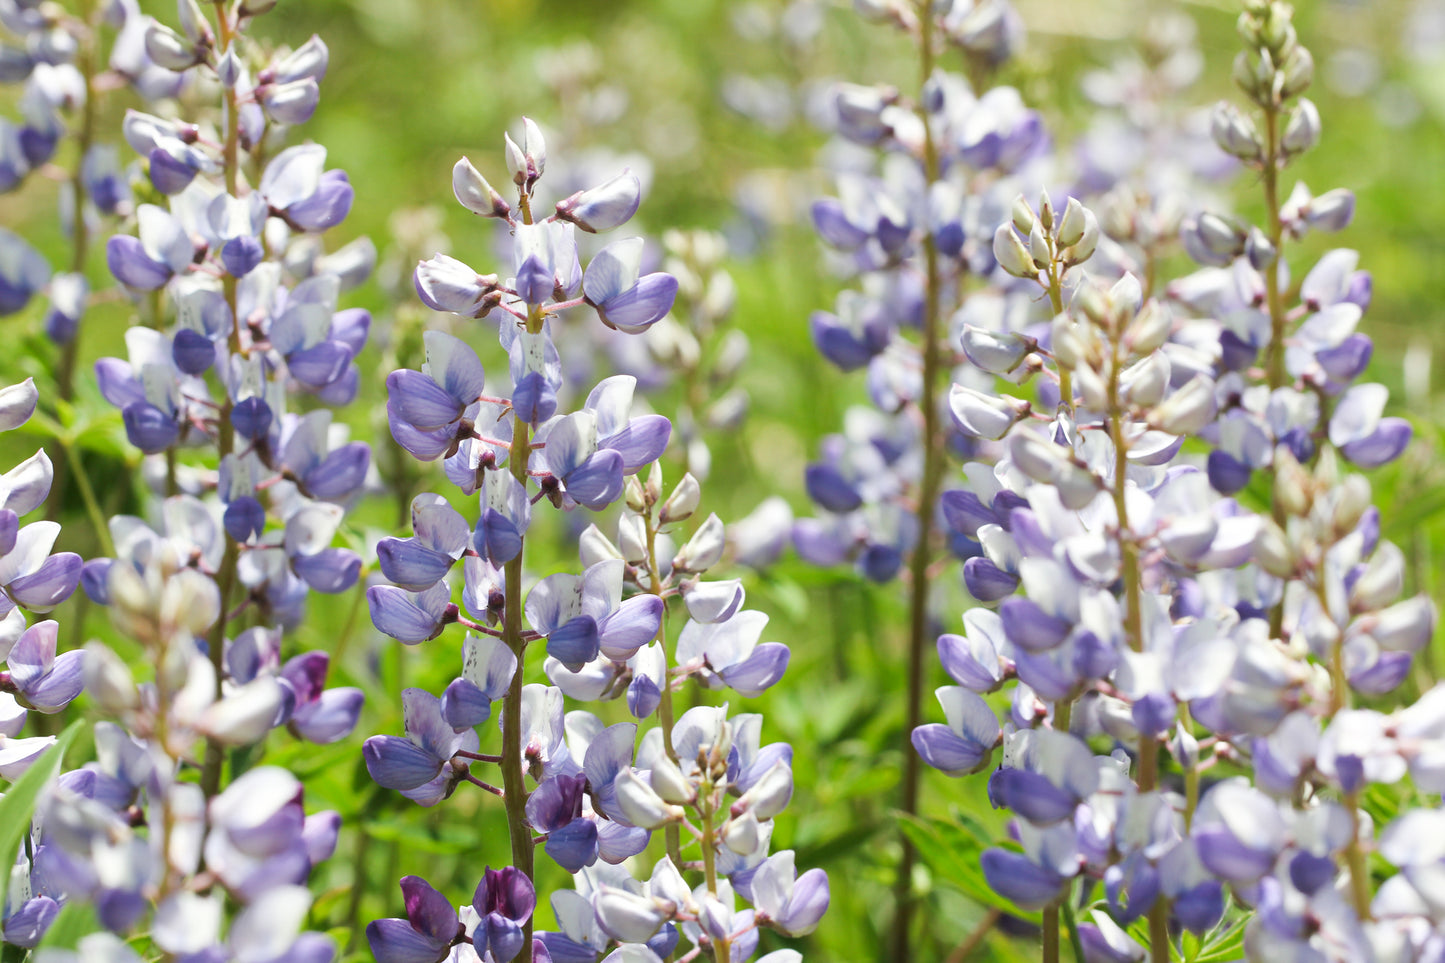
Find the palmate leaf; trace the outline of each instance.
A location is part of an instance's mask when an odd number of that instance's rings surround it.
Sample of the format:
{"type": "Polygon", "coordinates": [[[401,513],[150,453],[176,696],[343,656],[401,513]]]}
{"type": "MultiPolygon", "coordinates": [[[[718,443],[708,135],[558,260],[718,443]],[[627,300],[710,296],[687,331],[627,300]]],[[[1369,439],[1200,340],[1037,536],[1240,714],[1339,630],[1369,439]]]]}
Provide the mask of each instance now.
{"type": "Polygon", "coordinates": [[[67,727],[54,744],[40,756],[0,799],[0,866],[8,868],[13,866],[20,846],[30,827],[30,820],[41,792],[59,773],[64,755],[81,730],[82,722],[78,720],[67,727]]]}
{"type": "Polygon", "coordinates": [[[1041,913],[1024,911],[994,892],[987,882],[979,860],[990,839],[984,828],[966,817],[953,819],[900,815],[900,827],[918,849],[920,857],[937,879],[954,888],[981,905],[995,908],[1012,916],[1037,923],[1041,917],[1041,913]]]}

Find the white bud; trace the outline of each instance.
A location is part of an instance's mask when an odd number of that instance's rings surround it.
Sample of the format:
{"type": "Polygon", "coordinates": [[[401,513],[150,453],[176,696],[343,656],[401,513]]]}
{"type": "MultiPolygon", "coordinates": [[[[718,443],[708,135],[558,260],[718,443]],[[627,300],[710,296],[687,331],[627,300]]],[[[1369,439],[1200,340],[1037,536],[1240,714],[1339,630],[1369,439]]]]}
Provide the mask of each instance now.
{"type": "Polygon", "coordinates": [[[715,512],[703,524],[688,541],[674,559],[673,565],[675,569],[686,572],[704,572],[721,560],[725,545],[725,528],[715,512]]]}
{"type": "Polygon", "coordinates": [[[780,759],[734,804],[733,812],[751,811],[760,821],[770,819],[786,807],[793,793],[793,773],[788,764],[780,759]]]}
{"type": "Polygon", "coordinates": [[[501,196],[486,180],[465,155],[454,165],[452,178],[454,194],[461,205],[474,213],[484,216],[506,218],[510,210],[508,203],[501,196]]]}
{"type": "Polygon", "coordinates": [[[1197,375],[1162,403],[1150,415],[1150,421],[1153,426],[1173,434],[1196,434],[1215,417],[1217,409],[1213,381],[1204,375],[1197,375]]]}
{"type": "Polygon", "coordinates": [[[664,523],[677,522],[687,519],[695,512],[700,502],[701,494],[700,485],[691,473],[686,473],[676,486],[662,507],[659,518],[664,523]]]}
{"type": "Polygon", "coordinates": [[[649,555],[645,520],[639,515],[625,512],[619,520],[619,546],[621,555],[629,564],[642,565],[647,563],[649,555]]]}
{"type": "Polygon", "coordinates": [[[685,805],[691,803],[696,797],[696,790],[678,766],[665,755],[654,761],[650,776],[651,787],[658,796],[669,803],[685,805]]]}
{"type": "Polygon", "coordinates": [[[1264,519],[1256,536],[1254,547],[1254,556],[1257,563],[1269,573],[1280,578],[1289,578],[1295,574],[1297,566],[1295,556],[1288,538],[1282,529],[1270,519],[1264,519]]]}
{"type": "Polygon", "coordinates": [[[198,728],[205,734],[226,745],[239,746],[257,743],[267,734],[277,716],[282,700],[282,689],[273,677],[263,676],[243,686],[221,700],[210,705],[201,715],[198,728]]]}
{"type": "Polygon", "coordinates": [[[579,551],[581,562],[584,567],[589,567],[599,561],[622,558],[622,554],[617,548],[596,525],[592,523],[581,535],[579,541],[579,551]]]}
{"type": "Polygon", "coordinates": [[[1033,279],[1038,276],[1030,252],[1009,224],[1003,224],[997,230],[994,237],[993,246],[994,255],[1000,267],[1007,273],[1015,277],[1033,279]]]}
{"type": "Polygon", "coordinates": [[[1034,227],[1029,236],[1028,248],[1034,267],[1041,271],[1047,268],[1052,260],[1052,256],[1042,221],[1035,223],[1034,227]]]}
{"type": "Polygon", "coordinates": [[[1382,542],[1367,564],[1365,570],[1355,582],[1350,591],[1351,608],[1356,611],[1371,611],[1383,608],[1396,600],[1404,589],[1404,557],[1402,551],[1391,542],[1382,542]]]}
{"type": "Polygon", "coordinates": [[[1171,312],[1157,300],[1151,299],[1144,304],[1127,329],[1125,335],[1127,345],[1132,352],[1138,354],[1146,354],[1154,351],[1164,344],[1172,330],[1173,320],[1171,312]]]}
{"type": "Polygon", "coordinates": [[[619,805],[627,819],[637,826],[650,830],[682,819],[684,814],[680,807],[668,804],[651,786],[641,780],[634,771],[629,768],[624,770],[615,778],[613,786],[619,805]]]}
{"type": "Polygon", "coordinates": [[[757,850],[761,837],[759,820],[750,810],[728,821],[723,828],[723,843],[733,852],[741,856],[748,856],[757,850]]]}
{"type": "Polygon", "coordinates": [[[1087,226],[1087,211],[1084,207],[1076,198],[1070,197],[1058,230],[1057,239],[1060,246],[1066,248],[1072,247],[1082,240],[1087,226]]]}
{"type": "Polygon", "coordinates": [[[90,641],[85,648],[85,657],[82,665],[85,690],[96,703],[106,712],[113,715],[121,715],[140,707],[140,696],[133,676],[127,664],[109,648],[99,641],[90,641]]]}

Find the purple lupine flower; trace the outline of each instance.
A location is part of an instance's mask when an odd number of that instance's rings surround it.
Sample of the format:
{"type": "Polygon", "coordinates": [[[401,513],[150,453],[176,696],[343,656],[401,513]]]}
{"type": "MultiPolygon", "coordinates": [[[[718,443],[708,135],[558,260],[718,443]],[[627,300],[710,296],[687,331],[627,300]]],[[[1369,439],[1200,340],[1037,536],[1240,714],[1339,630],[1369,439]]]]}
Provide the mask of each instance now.
{"type": "Polygon", "coordinates": [[[473,949],[478,953],[487,952],[499,963],[508,963],[522,950],[523,934],[521,927],[532,915],[536,901],[535,890],[532,881],[514,867],[509,866],[498,870],[486,868],[473,896],[472,905],[480,918],[472,934],[473,949]]]}
{"type": "Polygon", "coordinates": [[[80,650],[56,655],[58,624],[52,619],[34,624],[22,634],[7,654],[9,682],[26,705],[44,713],[56,713],[66,707],[82,690],[82,671],[84,656],[80,650]]]}
{"type": "Polygon", "coordinates": [[[400,369],[387,376],[388,412],[396,441],[419,458],[430,460],[451,450],[463,428],[467,412],[476,404],[485,384],[485,375],[475,352],[463,342],[442,332],[428,331],[424,336],[428,359],[422,370],[400,369]]]}
{"type": "Polygon", "coordinates": [[[410,688],[403,691],[404,718],[407,737],[373,736],[363,746],[366,765],[374,780],[384,787],[403,791],[416,790],[439,777],[446,778],[443,769],[459,750],[476,751],[480,741],[474,729],[466,729],[459,733],[446,721],[439,698],[421,689],[410,688]]]}
{"type": "Polygon", "coordinates": [[[349,214],[354,192],[344,172],[340,170],[324,170],[327,151],[322,145],[306,144],[286,148],[268,163],[257,189],[270,206],[271,212],[299,231],[320,233],[341,222],[349,214]]]}
{"type": "Polygon", "coordinates": [[[992,709],[976,693],[961,687],[940,687],[935,693],[948,719],[947,725],[928,724],[915,729],[911,737],[913,745],[929,765],[951,776],[958,776],[977,771],[986,765],[1002,733],[992,709]]]}
{"type": "Polygon", "coordinates": [[[640,333],[658,321],[671,310],[678,291],[678,280],[670,274],[656,273],[639,278],[643,244],[641,238],[628,238],[611,244],[591,260],[583,279],[583,287],[587,300],[597,311],[605,325],[629,333],[640,333]]]}
{"type": "Polygon", "coordinates": [[[758,641],[769,618],[761,612],[743,611],[724,622],[702,623],[690,620],[679,637],[676,655],[677,663],[693,672],[710,688],[731,688],[746,696],[758,696],[782,677],[790,658],[790,649],[782,643],[758,641]]]}
{"type": "Polygon", "coordinates": [[[456,910],[444,896],[419,877],[407,876],[400,881],[406,907],[407,919],[379,919],[368,924],[366,934],[372,953],[380,963],[439,963],[447,958],[451,947],[464,932],[456,910]]]}
{"type": "Polygon", "coordinates": [[[330,658],[325,652],[314,651],[292,658],[280,670],[280,680],[290,691],[286,703],[285,722],[296,736],[318,744],[335,742],[348,736],[355,727],[364,699],[363,691],[354,687],[324,689],[330,658]]]}
{"type": "Polygon", "coordinates": [[[424,592],[441,580],[462,555],[469,541],[467,522],[441,496],[427,493],[414,497],[411,509],[413,537],[405,539],[385,538],[378,543],[377,554],[382,573],[392,582],[409,591],[424,592]]]}
{"type": "Polygon", "coordinates": [[[450,588],[444,580],[421,593],[413,593],[391,586],[373,586],[367,589],[367,599],[373,623],[379,631],[402,642],[414,644],[435,638],[449,621],[454,621],[458,613],[455,605],[450,602],[450,588]]]}

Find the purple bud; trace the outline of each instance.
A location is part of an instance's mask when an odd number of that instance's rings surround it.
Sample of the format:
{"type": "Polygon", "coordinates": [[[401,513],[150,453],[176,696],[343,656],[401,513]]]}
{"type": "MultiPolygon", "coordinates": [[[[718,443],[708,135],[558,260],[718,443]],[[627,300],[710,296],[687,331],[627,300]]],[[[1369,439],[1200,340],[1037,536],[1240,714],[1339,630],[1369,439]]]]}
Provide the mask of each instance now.
{"type": "Polygon", "coordinates": [[[188,328],[182,328],[176,332],[172,347],[172,356],[177,368],[186,374],[195,376],[203,373],[210,368],[216,358],[216,345],[202,333],[188,328]]]}

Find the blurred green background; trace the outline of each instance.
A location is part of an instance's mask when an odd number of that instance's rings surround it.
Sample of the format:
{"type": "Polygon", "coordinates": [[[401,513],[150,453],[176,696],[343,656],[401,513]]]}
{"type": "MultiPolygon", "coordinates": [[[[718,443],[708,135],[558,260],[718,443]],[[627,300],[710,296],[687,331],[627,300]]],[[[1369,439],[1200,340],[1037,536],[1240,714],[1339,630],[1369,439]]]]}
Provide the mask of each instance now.
{"type": "MultiPolygon", "coordinates": [[[[382,270],[345,303],[369,307],[395,339],[362,355],[363,397],[341,415],[387,465],[396,459],[383,414],[386,365],[415,359],[417,326],[437,322],[408,292],[413,261],[442,247],[486,273],[495,262],[492,232],[451,201],[450,166],[465,153],[496,183],[504,179],[501,134],[529,115],[559,135],[551,151],[605,148],[650,159],[653,184],[636,223],[652,236],[672,227],[721,229],[732,241],[738,301],[732,322],[751,339],[751,358],[739,377],[752,402],[745,430],[709,434],[714,462],[703,505],[731,522],[774,493],[806,515],[801,468],[849,405],[866,401],[861,382],[819,362],[808,337],[807,314],[830,305],[846,280],[829,274],[805,213],[830,186],[819,159],[827,137],[807,121],[807,105],[833,80],[913,86],[917,69],[901,36],[861,22],[846,3],[724,2],[720,0],[284,0],[254,32],[292,47],[318,32],[332,51],[319,112],[297,135],[323,143],[357,189],[352,215],[327,243],[368,234],[381,252],[382,270]]],[[[1415,587],[1441,599],[1439,548],[1445,535],[1445,476],[1439,461],[1441,394],[1434,366],[1445,336],[1445,4],[1443,0],[1300,3],[1297,29],[1319,64],[1313,97],[1325,121],[1321,146],[1290,171],[1318,192],[1346,185],[1359,195],[1356,222],[1343,236],[1311,240],[1292,256],[1299,273],[1332,241],[1358,249],[1375,279],[1375,302],[1364,323],[1378,345],[1371,378],[1387,383],[1418,436],[1406,459],[1373,476],[1387,531],[1413,557],[1415,587]]],[[[901,763],[904,611],[900,586],[871,587],[844,571],[816,571],[788,556],[766,575],[749,576],[749,605],[772,615],[767,638],[789,643],[795,656],[783,684],[745,708],[766,714],[765,738],[794,744],[797,793],[774,838],[774,848],[796,847],[799,867],[824,866],[832,878],[832,908],[816,935],[794,943],[815,961],[882,958],[899,836],[892,808],[901,763]]],[[[264,757],[307,778],[308,808],[338,808],[347,826],[338,853],[320,872],[315,924],[333,930],[355,959],[369,959],[357,926],[402,912],[396,879],[416,872],[460,901],[469,897],[483,866],[506,861],[505,825],[495,799],[467,791],[429,811],[371,784],[358,751],[365,735],[401,732],[399,688],[417,684],[437,693],[458,671],[457,647],[445,639],[409,649],[376,636],[359,589],[340,598],[317,598],[286,654],[319,646],[334,653],[333,683],[364,686],[369,704],[355,738],[320,748],[272,736],[264,757]]],[[[1199,107],[1232,94],[1233,4],[1021,0],[1029,44],[1002,76],[1043,113],[1060,146],[1086,129],[1091,109],[1078,89],[1083,74],[1137,54],[1143,27],[1165,10],[1183,12],[1197,24],[1205,72],[1185,97],[1199,107]]],[[[984,798],[984,778],[957,781],[926,773],[923,811],[943,819],[914,883],[926,901],[917,960],[1030,959],[1038,953],[1027,925],[990,927],[969,845],[1003,826],[984,798]]],[[[118,416],[86,381],[64,422],[108,513],[143,510],[136,456],[125,446],[118,416]]],[[[65,244],[54,223],[55,185],[38,181],[0,200],[0,217],[59,264],[65,244]]],[[[33,375],[44,384],[56,353],[41,335],[39,302],[7,320],[0,382],[33,375]]],[[[373,497],[352,515],[346,532],[359,549],[390,533],[413,492],[445,484],[420,473],[401,478],[411,489],[373,497]]],[[[86,323],[83,362],[123,352],[130,305],[114,301],[96,308],[86,323]]],[[[116,633],[78,597],[58,613],[70,644],[116,633]]],[[[94,556],[99,545],[70,488],[62,547],[94,556]]],[[[537,577],[573,564],[570,534],[557,528],[538,539],[553,556],[530,556],[537,577]]],[[[491,368],[502,365],[489,322],[477,322],[470,338],[491,368]]],[[[1241,176],[1228,189],[1243,213],[1259,213],[1258,188],[1241,176]]],[[[655,411],[673,413],[678,393],[669,388],[648,397],[655,411]]],[[[543,890],[566,885],[565,874],[543,858],[543,890]]],[[[38,427],[10,447],[57,444],[38,427]]],[[[104,285],[103,258],[92,257],[92,277],[104,285]]],[[[124,91],[107,102],[115,116],[128,102],[124,91]]],[[[1419,681],[1436,677],[1433,651],[1419,681]]],[[[763,950],[785,944],[769,933],[763,950]]]]}

